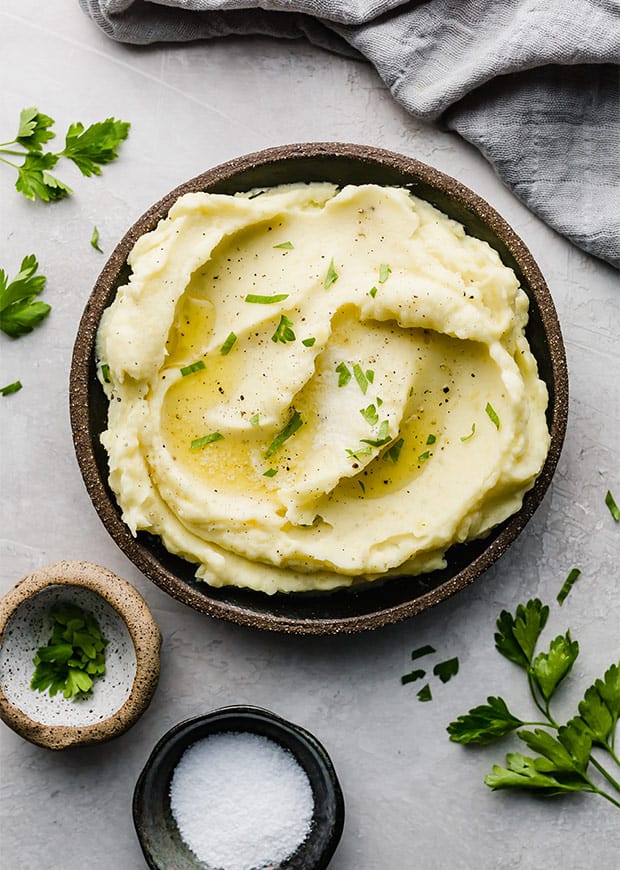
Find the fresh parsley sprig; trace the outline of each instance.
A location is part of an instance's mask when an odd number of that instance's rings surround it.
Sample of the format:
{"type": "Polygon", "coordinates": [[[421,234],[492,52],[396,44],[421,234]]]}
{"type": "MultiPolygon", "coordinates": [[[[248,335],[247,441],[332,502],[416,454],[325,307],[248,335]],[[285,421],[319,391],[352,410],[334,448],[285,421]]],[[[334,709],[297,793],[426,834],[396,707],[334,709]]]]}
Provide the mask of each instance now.
{"type": "Polygon", "coordinates": [[[15,338],[32,331],[49,313],[51,308],[48,304],[35,299],[43,290],[46,280],[45,275],[36,275],[38,264],[35,254],[30,254],[22,260],[20,271],[14,279],[10,281],[6,272],[0,268],[0,329],[10,336],[15,338]]]}
{"type": "Polygon", "coordinates": [[[605,751],[619,767],[620,761],[614,750],[615,733],[620,711],[620,663],[611,665],[603,676],[587,689],[578,707],[578,714],[562,726],[555,720],[550,710],[550,701],[561,682],[567,677],[579,653],[578,642],[572,640],[569,631],[551,641],[548,650],[535,654],[537,643],[548,619],[549,608],[537,598],[518,606],[515,615],[503,610],[497,621],[496,648],[502,655],[525,671],[533,701],[543,717],[543,721],[527,721],[513,714],[502,697],[487,697],[487,704],[475,707],[449,724],[447,729],[451,740],[465,744],[483,744],[492,742],[514,731],[525,744],[538,755],[530,758],[518,752],[507,754],[505,767],[495,765],[484,781],[491,789],[520,788],[532,789],[551,796],[576,791],[598,794],[620,809],[620,784],[591,751],[593,746],[605,751]],[[619,797],[609,793],[592,781],[589,771],[590,765],[602,775],[619,797]],[[538,726],[533,730],[517,730],[527,725],[538,726]]]}
{"type": "Polygon", "coordinates": [[[0,161],[16,170],[18,175],[15,186],[18,191],[31,200],[39,199],[46,202],[57,201],[71,194],[72,189],[50,172],[61,158],[71,160],[84,176],[101,175],[101,166],[118,158],[117,148],[127,137],[131,125],[111,117],[104,121],[95,123],[86,128],[81,122],[71,124],[66,134],[64,148],[59,152],[44,151],[43,147],[56,136],[53,131],[54,119],[38,111],[35,106],[21,110],[17,134],[14,139],[0,144],[0,161]],[[19,164],[6,157],[17,157],[23,161],[19,164]]]}

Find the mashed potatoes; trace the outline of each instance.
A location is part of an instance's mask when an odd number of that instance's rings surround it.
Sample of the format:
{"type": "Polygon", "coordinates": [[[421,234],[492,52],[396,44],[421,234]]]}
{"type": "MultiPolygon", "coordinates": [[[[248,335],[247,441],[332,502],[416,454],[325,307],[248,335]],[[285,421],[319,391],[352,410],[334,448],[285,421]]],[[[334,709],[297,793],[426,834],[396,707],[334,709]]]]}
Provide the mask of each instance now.
{"type": "Polygon", "coordinates": [[[403,189],[369,185],[340,189],[323,183],[286,186],[235,196],[194,193],[182,197],[155,230],[139,239],[128,260],[134,274],[102,318],[98,336],[99,369],[109,402],[108,429],[101,438],[109,456],[110,482],[129,528],[158,534],[169,551],[197,564],[196,577],[216,587],[231,584],[270,592],[336,588],[358,581],[430,571],[445,566],[444,553],[452,544],[482,536],[517,510],[542,467],[550,443],[545,418],[547,393],[524,335],[529,303],[515,276],[488,244],[467,235],[462,226],[403,189]]]}

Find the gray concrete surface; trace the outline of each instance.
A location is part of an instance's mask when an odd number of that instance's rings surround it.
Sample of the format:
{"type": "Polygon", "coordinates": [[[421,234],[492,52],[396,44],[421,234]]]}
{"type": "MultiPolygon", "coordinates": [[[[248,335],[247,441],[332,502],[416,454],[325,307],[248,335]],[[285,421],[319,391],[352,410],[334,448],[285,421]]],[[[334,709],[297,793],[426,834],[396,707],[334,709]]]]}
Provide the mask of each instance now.
{"type": "Polygon", "coordinates": [[[531,709],[519,672],[493,650],[493,629],[497,613],[535,595],[552,604],[569,568],[578,564],[584,573],[562,608],[553,604],[547,639],[569,627],[582,646],[573,674],[557,700],[558,717],[570,715],[585,688],[618,656],[620,641],[619,531],[603,502],[608,486],[620,497],[620,380],[619,376],[620,290],[614,270],[580,252],[530,214],[500,182],[479,154],[457,138],[413,121],[392,100],[370,66],[326,54],[303,43],[251,39],[139,49],[112,44],[81,14],[76,0],[3,0],[0,9],[1,54],[0,140],[11,139],[21,108],[34,104],[55,118],[60,133],[74,120],[92,122],[112,115],[133,122],[120,159],[99,178],[83,179],[69,165],[57,173],[75,189],[74,197],[49,207],[30,203],[15,192],[9,168],[0,165],[0,265],[14,275],[24,254],[35,251],[48,278],[44,297],[54,308],[44,327],[16,342],[0,335],[0,382],[22,379],[23,391],[0,400],[1,461],[0,594],[32,569],[65,557],[99,562],[134,583],[149,603],[164,635],[162,679],[151,707],[130,733],[105,746],[54,754],[26,743],[2,724],[0,728],[0,869],[11,870],[136,870],[145,867],[131,821],[131,795],[138,774],[156,740],[175,722],[221,705],[247,702],[268,707],[312,730],[331,752],[346,796],[346,829],[330,870],[586,870],[615,870],[620,864],[620,813],[600,798],[587,796],[545,801],[523,794],[493,793],[481,783],[486,772],[520,742],[515,739],[493,748],[467,750],[447,741],[445,724],[490,694],[501,694],[527,716],[531,709]],[[68,415],[67,388],[71,350],[79,318],[104,258],[89,245],[93,224],[99,226],[101,245],[107,253],[137,216],[176,184],[223,160],[273,144],[308,140],[362,141],[409,153],[457,177],[490,201],[509,220],[536,256],[554,295],[566,342],[571,381],[570,428],[558,471],[546,499],[520,539],[492,570],[455,598],[407,623],[357,637],[294,639],[258,633],[201,616],[166,596],[133,567],[110,539],[91,506],[73,454],[68,415]],[[443,657],[459,655],[461,672],[426,704],[417,702],[414,686],[400,686],[413,647],[430,642],[443,657]]]}

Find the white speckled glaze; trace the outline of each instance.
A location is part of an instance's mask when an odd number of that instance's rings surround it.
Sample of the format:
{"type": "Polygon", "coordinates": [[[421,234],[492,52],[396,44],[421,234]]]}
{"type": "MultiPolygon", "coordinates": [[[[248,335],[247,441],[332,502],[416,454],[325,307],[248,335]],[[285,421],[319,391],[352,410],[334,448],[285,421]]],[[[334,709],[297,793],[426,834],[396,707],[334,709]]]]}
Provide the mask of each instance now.
{"type": "Polygon", "coordinates": [[[100,722],[112,715],[124,704],[130,694],[136,674],[137,665],[134,645],[124,620],[101,596],[91,590],[70,585],[59,584],[50,586],[24,601],[11,616],[3,635],[0,647],[0,687],[9,701],[34,721],[46,725],[84,726],[100,722]],[[47,692],[40,692],[29,688],[34,669],[33,658],[38,648],[48,643],[54,624],[48,613],[62,603],[71,603],[92,614],[98,622],[103,635],[109,642],[106,648],[106,673],[95,681],[90,696],[81,700],[65,699],[60,693],[53,697],[47,692]]]}

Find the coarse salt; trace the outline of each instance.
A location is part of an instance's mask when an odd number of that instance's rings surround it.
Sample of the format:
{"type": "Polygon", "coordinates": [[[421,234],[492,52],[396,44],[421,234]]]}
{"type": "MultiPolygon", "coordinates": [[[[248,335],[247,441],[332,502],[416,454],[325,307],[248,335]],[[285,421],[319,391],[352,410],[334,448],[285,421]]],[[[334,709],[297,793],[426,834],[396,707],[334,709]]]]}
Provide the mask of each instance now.
{"type": "Polygon", "coordinates": [[[312,791],[307,775],[290,752],[265,736],[244,732],[224,732],[199,740],[187,749],[174,770],[170,790],[171,808],[182,838],[199,860],[218,870],[259,870],[281,862],[288,858],[306,838],[310,830],[314,803],[312,791]]]}

